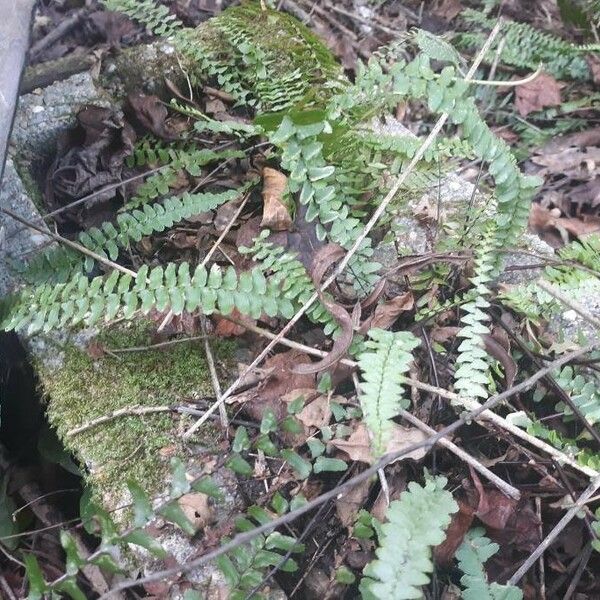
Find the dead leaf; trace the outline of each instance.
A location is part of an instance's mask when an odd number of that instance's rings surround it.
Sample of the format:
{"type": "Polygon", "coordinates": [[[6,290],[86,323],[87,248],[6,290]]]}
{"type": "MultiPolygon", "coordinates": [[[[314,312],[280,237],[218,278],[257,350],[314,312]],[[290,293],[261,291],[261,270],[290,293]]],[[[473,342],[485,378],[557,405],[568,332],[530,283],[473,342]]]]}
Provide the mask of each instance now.
{"type": "Polygon", "coordinates": [[[434,16],[440,17],[446,21],[450,21],[460,13],[464,9],[460,1],[461,0],[442,0],[438,5],[438,6],[431,11],[434,16]]]}
{"type": "Polygon", "coordinates": [[[414,306],[414,298],[412,292],[406,292],[398,296],[377,306],[374,311],[373,316],[361,325],[361,333],[366,333],[369,329],[374,328],[389,329],[403,312],[410,311],[414,306]],[[369,325],[365,328],[365,323],[369,325]]]}
{"type": "Polygon", "coordinates": [[[516,87],[515,96],[515,105],[517,110],[522,117],[526,116],[530,113],[551,106],[559,106],[561,103],[561,95],[560,91],[564,85],[558,82],[555,78],[548,74],[542,72],[536,78],[529,82],[516,87]]]}
{"type": "MultiPolygon", "coordinates": [[[[232,321],[218,315],[214,315],[215,327],[214,334],[220,337],[237,337],[244,334],[247,330],[243,326],[233,322],[232,321]]],[[[235,307],[230,316],[239,320],[243,320],[247,318],[242,315],[235,307]]]]}
{"type": "MultiPolygon", "coordinates": [[[[538,203],[532,203],[530,211],[529,221],[529,225],[532,230],[541,235],[546,234],[559,233],[563,243],[567,243],[569,239],[568,233],[576,237],[581,237],[595,232],[600,231],[600,218],[591,216],[581,217],[559,217],[560,213],[557,209],[551,210],[542,206],[538,203]]],[[[552,238],[548,239],[544,236],[551,245],[557,246],[556,242],[552,244],[552,238]]]]}
{"type": "MultiPolygon", "coordinates": [[[[358,423],[357,427],[347,440],[334,439],[329,443],[333,446],[345,452],[349,456],[351,460],[372,464],[376,459],[371,452],[371,446],[369,434],[365,423],[358,423]]],[[[391,432],[391,436],[386,448],[385,453],[396,452],[414,444],[422,442],[429,436],[417,428],[406,428],[394,423],[391,432]]],[[[401,457],[396,460],[403,460],[409,458],[415,460],[419,460],[425,456],[427,452],[427,448],[420,448],[401,457]]]]}
{"type": "Polygon", "coordinates": [[[492,528],[497,529],[504,529],[508,521],[513,515],[517,506],[518,501],[505,495],[496,488],[488,490],[484,489],[479,478],[474,470],[470,467],[471,476],[476,489],[479,495],[478,505],[475,514],[483,523],[492,528]]]}
{"type": "Polygon", "coordinates": [[[299,421],[309,428],[311,426],[319,428],[328,425],[332,415],[329,399],[326,395],[321,395],[308,404],[296,415],[299,421]]]}
{"type": "Polygon", "coordinates": [[[132,117],[145,129],[166,141],[175,141],[180,137],[169,126],[167,122],[168,112],[165,105],[158,96],[139,93],[130,94],[127,98],[126,112],[132,117]]]}
{"type": "Polygon", "coordinates": [[[335,501],[337,514],[341,522],[344,527],[350,527],[355,522],[357,514],[362,507],[369,494],[372,483],[370,480],[366,480],[355,486],[335,501]]]}
{"type": "Polygon", "coordinates": [[[198,492],[185,494],[178,499],[178,503],[188,519],[194,526],[197,531],[201,530],[214,521],[214,512],[209,503],[209,497],[205,494],[198,492]]]}
{"type": "Polygon", "coordinates": [[[276,231],[283,231],[291,228],[292,220],[289,209],[285,202],[284,197],[287,185],[287,176],[275,169],[268,167],[264,167],[263,172],[263,189],[262,193],[263,201],[263,213],[261,226],[276,231]]]}
{"type": "Polygon", "coordinates": [[[450,565],[458,548],[462,543],[464,536],[471,526],[474,518],[474,509],[466,503],[459,500],[458,502],[459,508],[458,512],[452,514],[450,524],[446,531],[446,538],[441,544],[434,548],[434,556],[436,563],[442,566],[446,566],[450,565]]]}

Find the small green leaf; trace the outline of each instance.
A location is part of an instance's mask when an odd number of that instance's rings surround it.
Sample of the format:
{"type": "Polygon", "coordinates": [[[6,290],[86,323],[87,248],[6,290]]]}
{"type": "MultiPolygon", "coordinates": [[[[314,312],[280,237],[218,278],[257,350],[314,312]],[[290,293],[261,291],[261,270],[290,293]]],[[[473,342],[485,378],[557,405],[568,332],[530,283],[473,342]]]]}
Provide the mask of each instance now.
{"type": "Polygon", "coordinates": [[[236,473],[246,476],[251,477],[254,471],[252,467],[243,457],[236,453],[235,453],[226,461],[225,466],[232,470],[236,473]]]}
{"type": "Polygon", "coordinates": [[[232,450],[237,453],[239,453],[250,448],[250,441],[247,430],[245,426],[239,426],[236,431],[232,445],[232,450]]]}
{"type": "Polygon", "coordinates": [[[223,499],[223,493],[218,486],[211,477],[207,476],[208,477],[204,477],[192,484],[192,488],[196,491],[216,499],[219,500],[223,499]]]}
{"type": "Polygon", "coordinates": [[[271,504],[274,510],[280,515],[284,514],[288,510],[289,504],[287,500],[283,497],[279,491],[274,495],[271,504]]]}
{"type": "Polygon", "coordinates": [[[25,564],[26,574],[29,585],[29,600],[41,600],[43,594],[47,591],[48,587],[45,581],[40,567],[36,557],[31,553],[24,553],[23,558],[25,564]]]}
{"type": "Polygon", "coordinates": [[[349,568],[343,565],[337,569],[335,577],[337,582],[346,585],[350,585],[354,583],[356,579],[355,575],[349,568]]]}
{"type": "Polygon", "coordinates": [[[137,545],[146,549],[159,558],[164,559],[169,555],[159,542],[151,535],[147,532],[137,528],[122,538],[123,542],[137,545]]]}
{"type": "Polygon", "coordinates": [[[307,444],[311,453],[312,459],[316,458],[320,456],[325,452],[326,446],[317,438],[311,438],[307,440],[307,444]]]}
{"type": "Polygon", "coordinates": [[[173,457],[170,462],[171,472],[172,478],[170,496],[172,498],[178,498],[187,493],[191,487],[187,477],[185,465],[181,459],[177,457],[173,457]]]}
{"type": "Polygon", "coordinates": [[[296,473],[300,479],[306,479],[310,474],[312,470],[312,467],[310,463],[301,457],[295,452],[289,449],[285,449],[281,452],[282,456],[288,463],[296,473]]]}
{"type": "Polygon", "coordinates": [[[316,460],[313,468],[315,473],[318,473],[326,471],[331,471],[335,472],[347,470],[348,466],[347,466],[346,462],[340,459],[330,458],[319,456],[316,460]]]}
{"type": "Polygon", "coordinates": [[[160,509],[159,513],[167,520],[177,525],[186,533],[191,536],[195,534],[196,530],[183,511],[177,501],[172,501],[160,509]]]}
{"type": "Polygon", "coordinates": [[[133,500],[133,507],[134,511],[133,526],[136,527],[143,527],[152,519],[154,514],[149,497],[140,485],[132,479],[128,479],[127,484],[128,488],[133,500]]]}
{"type": "Polygon", "coordinates": [[[261,421],[260,432],[264,434],[277,431],[277,419],[275,414],[272,409],[267,409],[264,413],[261,421]]]}

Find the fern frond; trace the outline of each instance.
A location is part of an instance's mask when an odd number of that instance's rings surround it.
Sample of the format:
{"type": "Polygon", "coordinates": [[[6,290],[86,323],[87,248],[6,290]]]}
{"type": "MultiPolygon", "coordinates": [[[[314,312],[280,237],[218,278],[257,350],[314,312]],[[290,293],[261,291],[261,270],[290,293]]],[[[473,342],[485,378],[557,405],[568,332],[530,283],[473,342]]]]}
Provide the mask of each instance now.
{"type": "Polygon", "coordinates": [[[364,570],[365,578],[361,580],[360,589],[364,600],[376,600],[380,599],[401,600],[421,597],[421,587],[429,582],[429,574],[433,569],[433,564],[431,559],[432,547],[439,545],[445,538],[445,530],[450,522],[450,515],[458,510],[458,506],[449,492],[445,490],[446,478],[438,477],[427,481],[424,488],[413,481],[408,484],[408,490],[401,494],[400,499],[391,503],[386,514],[388,521],[382,525],[379,537],[379,546],[376,551],[377,558],[366,566],[364,570]]]}
{"type": "Polygon", "coordinates": [[[94,324],[103,316],[107,322],[119,315],[130,320],[139,309],[144,315],[154,308],[160,312],[170,310],[177,315],[198,310],[208,315],[216,311],[227,315],[235,308],[242,314],[258,318],[263,313],[273,317],[280,315],[290,319],[294,313],[293,305],[281,294],[279,282],[269,282],[258,268],[238,275],[231,266],[224,271],[215,263],[209,271],[199,265],[192,276],[188,263],[169,263],[164,269],[160,266],[150,269],[144,264],[135,277],[115,270],[110,275],[90,280],[79,272],[66,283],[57,285],[45,284],[22,292],[16,305],[2,324],[2,330],[27,330],[28,334],[81,323],[89,326],[94,324]]]}
{"type": "MultiPolygon", "coordinates": [[[[100,255],[113,261],[117,260],[120,248],[127,248],[132,241],[138,242],[145,236],[168,229],[177,223],[194,215],[215,209],[223,204],[239,197],[249,187],[246,186],[240,190],[231,190],[217,194],[209,193],[191,194],[187,192],[180,197],[171,197],[159,203],[144,205],[143,210],[134,210],[118,214],[114,224],[108,221],[79,234],[78,239],[82,245],[100,255]]],[[[83,258],[77,251],[61,245],[35,257],[23,275],[26,281],[42,274],[51,275],[53,281],[65,281],[75,272],[91,272],[96,261],[89,257],[83,258]]]]}
{"type": "Polygon", "coordinates": [[[369,340],[364,342],[364,351],[357,357],[362,378],[360,400],[364,421],[372,435],[372,446],[376,455],[384,454],[387,445],[393,418],[397,416],[400,408],[408,409],[409,401],[404,396],[402,385],[404,381],[404,375],[409,369],[413,359],[412,352],[421,342],[409,332],[393,332],[380,329],[371,329],[368,333],[369,340]]]}
{"type": "Polygon", "coordinates": [[[486,284],[490,281],[493,270],[494,252],[496,248],[494,237],[494,227],[491,226],[481,243],[475,263],[474,276],[471,280],[477,295],[474,300],[463,305],[463,309],[466,314],[461,319],[463,326],[458,334],[463,340],[459,347],[456,362],[458,366],[454,374],[455,381],[454,386],[458,393],[468,397],[478,397],[487,398],[488,394],[486,386],[489,380],[489,364],[487,354],[484,348],[483,336],[490,333],[486,323],[489,319],[488,315],[484,312],[489,306],[487,298],[491,292],[486,284]]]}
{"type": "Polygon", "coordinates": [[[104,7],[110,11],[121,12],[133,19],[143,24],[155,34],[166,37],[173,35],[182,27],[182,24],[175,15],[171,14],[166,6],[157,3],[152,0],[103,0],[104,7]]]}
{"type": "Polygon", "coordinates": [[[464,574],[460,580],[463,587],[462,600],[522,600],[523,596],[522,591],[514,586],[489,583],[483,566],[486,561],[498,551],[499,547],[496,543],[492,543],[485,535],[481,527],[468,531],[456,554],[458,565],[464,574]]]}
{"type": "MultiPolygon", "coordinates": [[[[500,59],[504,63],[525,69],[536,70],[542,63],[545,70],[558,78],[589,79],[591,75],[590,70],[585,58],[585,53],[600,52],[600,44],[577,45],[567,42],[560,38],[535,28],[526,23],[509,21],[503,25],[503,43],[500,59]]],[[[482,13],[471,9],[467,9],[460,14],[470,26],[470,31],[475,24],[489,31],[496,22],[482,13]]],[[[480,47],[487,34],[481,34],[468,32],[457,35],[455,39],[456,43],[463,47],[469,48],[480,47]]],[[[492,61],[496,56],[499,42],[495,42],[486,57],[487,61],[492,61]]]]}
{"type": "MultiPolygon", "coordinates": [[[[594,373],[587,373],[582,369],[577,369],[570,366],[566,366],[560,371],[555,373],[556,381],[571,398],[573,402],[579,409],[589,423],[594,424],[600,422],[600,390],[599,383],[594,373]]],[[[562,401],[555,406],[557,411],[562,412],[568,417],[572,417],[573,413],[572,409],[562,401]]]]}

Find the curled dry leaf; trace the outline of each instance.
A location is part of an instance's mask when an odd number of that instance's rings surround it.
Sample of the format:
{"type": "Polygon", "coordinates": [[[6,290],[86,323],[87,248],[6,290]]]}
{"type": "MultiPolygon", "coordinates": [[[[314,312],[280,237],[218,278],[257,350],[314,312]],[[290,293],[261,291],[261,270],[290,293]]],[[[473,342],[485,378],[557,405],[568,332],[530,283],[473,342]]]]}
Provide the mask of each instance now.
{"type": "Polygon", "coordinates": [[[374,328],[389,329],[401,314],[412,309],[414,305],[414,298],[411,292],[406,292],[398,296],[377,306],[372,316],[361,325],[360,333],[366,334],[370,328],[374,328]]]}
{"type": "Polygon", "coordinates": [[[560,90],[565,86],[549,74],[541,73],[535,79],[524,84],[517,86],[515,94],[515,106],[520,115],[524,117],[530,113],[551,106],[559,106],[561,103],[561,95],[560,90]]]}
{"type": "Polygon", "coordinates": [[[327,270],[345,254],[344,249],[334,244],[328,244],[317,251],[314,257],[311,270],[311,276],[321,302],[332,315],[338,324],[341,330],[329,354],[319,362],[308,365],[301,365],[294,368],[294,372],[302,374],[315,373],[328,369],[340,360],[347,352],[352,342],[354,333],[354,319],[341,305],[336,303],[320,291],[321,282],[327,270]]]}
{"type": "Polygon", "coordinates": [[[557,242],[555,232],[559,233],[564,244],[569,241],[568,234],[577,237],[581,237],[596,232],[600,231],[600,220],[598,217],[576,218],[561,217],[556,215],[557,209],[550,210],[537,203],[533,203],[531,207],[529,219],[529,225],[531,229],[541,235],[546,234],[544,237],[549,243],[555,246],[560,245],[560,240],[557,242]]]}
{"type": "Polygon", "coordinates": [[[470,528],[474,518],[474,509],[468,504],[462,501],[458,501],[459,508],[458,512],[452,514],[450,524],[446,531],[446,538],[441,544],[434,548],[434,557],[437,563],[442,566],[446,566],[450,565],[458,548],[461,544],[466,533],[470,528]]]}
{"type": "Polygon", "coordinates": [[[337,514],[343,526],[349,527],[355,522],[357,514],[362,507],[369,494],[372,483],[370,480],[366,480],[355,486],[345,493],[335,502],[337,514]]]}
{"type": "Polygon", "coordinates": [[[285,202],[284,198],[287,185],[287,176],[275,169],[268,167],[264,167],[263,172],[263,189],[262,193],[263,201],[263,214],[261,226],[276,231],[288,230],[292,224],[292,220],[289,209],[285,202]]]}
{"type": "Polygon", "coordinates": [[[475,514],[483,523],[492,528],[497,529],[504,529],[515,511],[518,501],[505,495],[497,489],[486,490],[474,470],[470,467],[472,480],[479,495],[478,505],[475,514]]]}
{"type": "Polygon", "coordinates": [[[167,121],[168,113],[166,106],[158,96],[140,93],[130,94],[127,98],[127,113],[135,119],[142,127],[166,141],[175,141],[180,137],[168,125],[167,121]]]}
{"type": "MultiPolygon", "coordinates": [[[[371,464],[375,462],[376,458],[372,455],[371,446],[368,430],[363,423],[359,423],[354,431],[347,440],[334,439],[329,443],[333,446],[345,452],[352,460],[371,464]]],[[[408,446],[424,441],[429,436],[420,430],[415,428],[406,428],[394,423],[385,453],[396,452],[408,446]]],[[[396,460],[402,460],[408,458],[415,460],[419,460],[425,456],[427,452],[427,448],[420,448],[396,460]]]]}
{"type": "Polygon", "coordinates": [[[305,405],[303,409],[297,415],[298,420],[304,425],[308,427],[315,427],[319,428],[328,425],[332,415],[329,399],[326,395],[320,395],[309,403],[305,405]]]}
{"type": "Polygon", "coordinates": [[[178,503],[186,516],[198,531],[203,529],[214,521],[214,512],[209,503],[209,497],[205,494],[198,492],[194,492],[183,495],[178,499],[178,503]]]}

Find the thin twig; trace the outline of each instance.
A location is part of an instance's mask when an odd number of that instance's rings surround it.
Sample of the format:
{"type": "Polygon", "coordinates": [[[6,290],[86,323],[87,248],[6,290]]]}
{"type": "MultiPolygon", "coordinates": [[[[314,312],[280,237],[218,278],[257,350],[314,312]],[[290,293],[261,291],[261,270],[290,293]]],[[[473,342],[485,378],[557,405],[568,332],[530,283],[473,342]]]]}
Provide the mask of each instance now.
{"type": "MultiPolygon", "coordinates": [[[[539,592],[540,600],[546,600],[545,566],[544,558],[542,554],[539,558],[539,592]]],[[[535,499],[536,511],[538,519],[538,529],[541,540],[543,537],[543,524],[541,507],[542,505],[541,499],[538,495],[535,499]]]]}
{"type": "Polygon", "coordinates": [[[31,47],[30,52],[31,58],[35,57],[43,50],[57,41],[77,25],[85,15],[85,9],[80,9],[73,12],[70,16],[63,18],[57,26],[52,28],[47,35],[38,41],[31,47]]]}
{"type": "MultiPolygon", "coordinates": [[[[339,497],[362,482],[371,478],[380,469],[410,453],[423,448],[431,448],[443,438],[453,433],[463,425],[472,421],[483,413],[517,394],[525,392],[538,382],[545,374],[563,366],[593,349],[593,344],[564,355],[524,381],[503,392],[492,397],[477,409],[463,414],[455,421],[425,440],[406,447],[396,452],[386,454],[364,471],[332,489],[314,498],[295,510],[251,530],[238,534],[231,540],[218,548],[184,564],[152,573],[142,578],[126,580],[116,585],[113,590],[101,596],[100,600],[104,600],[113,594],[133,587],[163,580],[182,573],[191,571],[229,552],[250,541],[260,534],[269,532],[283,525],[287,524],[331,499],[339,497]]],[[[595,487],[580,499],[583,503],[600,486],[600,475],[594,478],[595,487]]],[[[580,508],[574,508],[575,514],[580,508]]]]}
{"type": "Polygon", "coordinates": [[[577,569],[575,573],[563,598],[563,600],[569,600],[575,591],[576,588],[590,559],[593,549],[591,543],[588,543],[581,554],[581,560],[577,569]]]}
{"type": "Polygon", "coordinates": [[[579,498],[576,504],[571,508],[567,512],[552,530],[508,581],[508,584],[516,585],[538,559],[550,546],[567,525],[578,513],[588,498],[592,496],[600,487],[600,476],[596,476],[579,498]]]}
{"type": "MultiPolygon", "coordinates": [[[[207,328],[206,317],[202,316],[200,320],[202,330],[205,335],[204,343],[205,353],[215,397],[217,401],[220,399],[222,392],[215,365],[214,357],[210,345],[207,333],[207,328]]],[[[228,418],[225,405],[222,402],[219,407],[220,418],[220,422],[225,432],[227,432],[228,424],[228,418]]]]}
{"type": "Polygon", "coordinates": [[[178,338],[144,346],[139,346],[120,348],[109,348],[104,350],[113,354],[129,353],[151,351],[183,343],[188,343],[200,340],[205,340],[207,335],[199,335],[186,338],[178,338]]]}
{"type": "MultiPolygon", "coordinates": [[[[513,499],[518,500],[521,496],[520,491],[506,482],[465,451],[459,447],[447,438],[443,438],[439,441],[439,445],[447,449],[472,467],[497,487],[505,494],[513,499]]],[[[399,416],[406,420],[421,430],[431,435],[436,434],[435,430],[412,414],[404,409],[400,409],[399,416]]]]}
{"type": "MultiPolygon", "coordinates": [[[[281,338],[287,334],[317,300],[320,294],[326,290],[346,267],[355,254],[394,198],[401,187],[420,161],[429,147],[435,140],[450,115],[445,111],[440,117],[407,166],[400,175],[379,205],[353,245],[331,274],[322,285],[320,290],[315,291],[283,328],[275,340],[272,340],[225,392],[219,400],[208,409],[204,417],[200,419],[184,434],[184,438],[192,435],[208,418],[233,392],[249,373],[265,359],[281,338]]],[[[467,80],[473,76],[502,26],[502,21],[498,20],[473,63],[467,75],[467,80]]]]}
{"type": "Polygon", "coordinates": [[[114,262],[92,251],[80,244],[67,239],[60,235],[52,232],[25,219],[19,215],[8,209],[4,208],[0,211],[5,214],[24,225],[39,232],[51,238],[60,243],[70,247],[88,256],[110,268],[132,276],[135,278],[137,274],[133,271],[114,262]]]}

